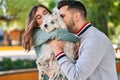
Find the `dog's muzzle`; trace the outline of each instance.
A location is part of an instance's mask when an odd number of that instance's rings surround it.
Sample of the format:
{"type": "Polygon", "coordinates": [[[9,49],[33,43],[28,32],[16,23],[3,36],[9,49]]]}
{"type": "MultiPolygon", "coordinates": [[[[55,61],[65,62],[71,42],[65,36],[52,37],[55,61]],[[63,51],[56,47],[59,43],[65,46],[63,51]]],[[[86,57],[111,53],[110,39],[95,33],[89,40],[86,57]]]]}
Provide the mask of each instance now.
{"type": "Polygon", "coordinates": [[[45,24],[44,27],[47,28],[48,26],[49,25],[45,24]]]}

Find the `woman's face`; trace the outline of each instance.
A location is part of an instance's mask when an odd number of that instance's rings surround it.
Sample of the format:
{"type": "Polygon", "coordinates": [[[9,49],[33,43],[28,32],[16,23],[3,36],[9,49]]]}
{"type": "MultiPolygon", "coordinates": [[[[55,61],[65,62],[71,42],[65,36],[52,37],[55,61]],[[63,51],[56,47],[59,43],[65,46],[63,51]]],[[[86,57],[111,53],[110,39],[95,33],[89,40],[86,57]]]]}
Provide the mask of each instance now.
{"type": "Polygon", "coordinates": [[[35,18],[38,25],[41,25],[43,16],[47,14],[50,14],[46,9],[42,7],[38,7],[35,13],[35,18]]]}

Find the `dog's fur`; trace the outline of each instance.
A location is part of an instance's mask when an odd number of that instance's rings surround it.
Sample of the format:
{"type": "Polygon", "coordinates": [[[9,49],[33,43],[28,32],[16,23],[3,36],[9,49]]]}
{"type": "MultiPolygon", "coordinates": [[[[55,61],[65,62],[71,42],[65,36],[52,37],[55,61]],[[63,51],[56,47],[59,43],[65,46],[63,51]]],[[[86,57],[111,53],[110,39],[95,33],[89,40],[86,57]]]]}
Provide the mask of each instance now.
{"type": "MultiPolygon", "coordinates": [[[[52,80],[50,79],[55,80],[67,80],[67,78],[65,78],[65,76],[61,70],[60,71],[59,65],[56,59],[55,60],[55,56],[49,45],[49,43],[46,43],[41,46],[41,50],[42,50],[40,55],[36,61],[38,68],[39,71],[41,71],[41,74],[42,76],[42,72],[46,71],[46,70],[52,73],[54,73],[54,75],[49,79],[52,80]],[[61,76],[62,74],[62,78],[61,76]]],[[[59,28],[66,29],[67,31],[67,27],[66,26],[59,15],[59,14],[56,13],[56,14],[45,15],[43,19],[43,21],[41,25],[41,26],[38,27],[42,28],[40,29],[46,32],[50,32],[56,30],[54,29],[59,28]]],[[[76,44],[68,41],[65,41],[64,52],[68,58],[70,58],[74,63],[77,57],[77,55],[75,55],[74,49],[75,45],[76,44]]],[[[39,80],[42,80],[41,76],[40,76],[39,75],[39,80]]]]}

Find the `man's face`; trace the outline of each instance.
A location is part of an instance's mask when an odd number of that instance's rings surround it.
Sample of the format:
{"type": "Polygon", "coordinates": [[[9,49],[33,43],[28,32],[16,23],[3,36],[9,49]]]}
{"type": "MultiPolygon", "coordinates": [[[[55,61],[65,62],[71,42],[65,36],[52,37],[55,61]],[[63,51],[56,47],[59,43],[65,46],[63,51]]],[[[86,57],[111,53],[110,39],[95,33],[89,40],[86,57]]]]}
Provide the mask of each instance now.
{"type": "Polygon", "coordinates": [[[75,25],[74,22],[72,12],[71,14],[70,10],[66,9],[68,8],[68,6],[64,6],[62,7],[61,7],[59,11],[60,13],[60,15],[65,23],[69,31],[72,32],[74,25],[75,25]]]}

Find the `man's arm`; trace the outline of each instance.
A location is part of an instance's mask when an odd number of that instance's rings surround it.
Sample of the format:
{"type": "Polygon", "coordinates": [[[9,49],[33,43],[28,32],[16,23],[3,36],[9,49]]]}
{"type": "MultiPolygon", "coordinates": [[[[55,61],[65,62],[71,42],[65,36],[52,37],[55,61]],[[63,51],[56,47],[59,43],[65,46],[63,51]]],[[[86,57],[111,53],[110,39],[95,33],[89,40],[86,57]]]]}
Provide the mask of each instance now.
{"type": "MultiPolygon", "coordinates": [[[[67,56],[64,56],[59,59],[58,62],[61,68],[61,69],[65,74],[69,80],[85,80],[89,77],[99,64],[105,53],[105,49],[107,49],[103,46],[104,44],[100,43],[102,44],[98,44],[100,45],[97,44],[101,42],[93,41],[95,42],[92,42],[88,44],[84,44],[83,48],[85,48],[77,54],[79,54],[79,57],[75,64],[71,62],[72,61],[68,59],[67,56]]],[[[64,43],[60,42],[62,41],[57,41],[55,40],[51,42],[50,45],[51,47],[55,53],[55,55],[56,55],[61,52],[63,52],[62,54],[64,54],[63,50],[64,43]]]]}

